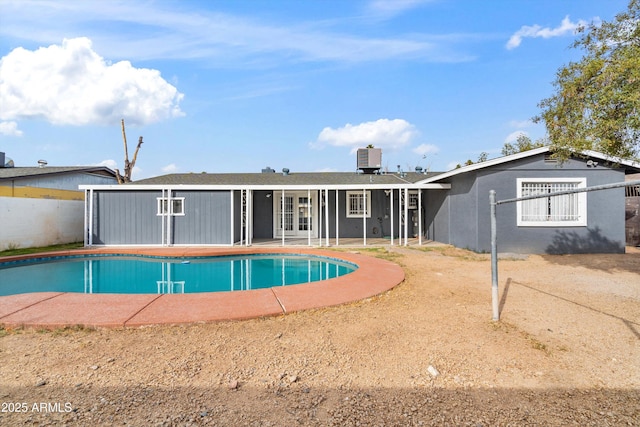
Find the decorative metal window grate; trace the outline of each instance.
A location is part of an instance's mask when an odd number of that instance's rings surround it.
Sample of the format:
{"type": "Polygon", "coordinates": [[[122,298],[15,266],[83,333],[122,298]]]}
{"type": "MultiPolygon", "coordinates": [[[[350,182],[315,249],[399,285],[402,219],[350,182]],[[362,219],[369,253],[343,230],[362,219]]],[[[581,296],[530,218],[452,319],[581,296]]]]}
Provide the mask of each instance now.
{"type": "Polygon", "coordinates": [[[546,227],[551,226],[564,227],[587,226],[587,194],[583,192],[551,196],[552,193],[577,190],[586,187],[586,178],[517,178],[518,189],[517,194],[518,198],[529,197],[536,197],[529,200],[517,201],[517,220],[518,226],[539,226],[546,227]]]}
{"type": "Polygon", "coordinates": [[[640,186],[635,186],[631,185],[633,186],[626,186],[625,189],[625,197],[640,197],[640,186]]]}
{"type": "MultiPolygon", "coordinates": [[[[561,196],[549,197],[544,197],[537,199],[522,201],[522,221],[577,221],[579,218],[578,194],[570,194],[561,196]]],[[[526,182],[522,184],[522,197],[541,195],[562,191],[573,190],[578,188],[578,183],[537,183],[526,182]]]]}
{"type": "Polygon", "coordinates": [[[370,217],[371,198],[370,191],[366,191],[366,205],[365,202],[365,197],[363,192],[355,192],[347,192],[347,217],[358,217],[362,218],[363,216],[370,217]]]}

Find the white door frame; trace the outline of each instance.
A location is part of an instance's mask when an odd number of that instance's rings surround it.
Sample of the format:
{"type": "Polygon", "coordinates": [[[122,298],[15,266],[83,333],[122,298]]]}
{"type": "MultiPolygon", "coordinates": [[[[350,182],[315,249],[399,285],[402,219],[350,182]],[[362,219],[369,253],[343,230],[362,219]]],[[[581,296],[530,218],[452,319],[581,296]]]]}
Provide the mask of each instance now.
{"type": "MultiPolygon", "coordinates": [[[[310,221],[311,225],[311,237],[317,237],[318,233],[318,191],[284,191],[284,197],[293,197],[292,212],[293,230],[285,232],[285,237],[309,237],[309,230],[300,230],[300,208],[303,208],[300,202],[300,197],[305,199],[310,195],[312,206],[310,221]]],[[[282,191],[274,191],[273,194],[274,201],[273,206],[273,238],[282,238],[282,219],[279,214],[282,208],[282,191]]]]}

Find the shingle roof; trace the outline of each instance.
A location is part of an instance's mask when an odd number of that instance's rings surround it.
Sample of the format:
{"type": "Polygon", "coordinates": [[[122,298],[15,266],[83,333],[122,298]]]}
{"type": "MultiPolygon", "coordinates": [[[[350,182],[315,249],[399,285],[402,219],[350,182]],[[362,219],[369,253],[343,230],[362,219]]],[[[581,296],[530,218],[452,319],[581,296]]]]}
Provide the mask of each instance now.
{"type": "Polygon", "coordinates": [[[365,174],[350,172],[324,172],[302,173],[291,172],[288,176],[281,173],[223,173],[219,174],[203,173],[171,174],[135,181],[131,185],[257,185],[271,185],[275,186],[286,185],[330,185],[353,184],[391,184],[414,183],[437,174],[432,172],[426,174],[422,173],[410,172],[401,175],[397,173],[375,174],[365,174]]]}
{"type": "Polygon", "coordinates": [[[31,177],[58,174],[67,174],[75,172],[80,172],[95,173],[103,175],[115,177],[115,172],[108,168],[103,166],[69,166],[65,167],[47,166],[45,167],[10,167],[0,168],[0,180],[31,177]]]}

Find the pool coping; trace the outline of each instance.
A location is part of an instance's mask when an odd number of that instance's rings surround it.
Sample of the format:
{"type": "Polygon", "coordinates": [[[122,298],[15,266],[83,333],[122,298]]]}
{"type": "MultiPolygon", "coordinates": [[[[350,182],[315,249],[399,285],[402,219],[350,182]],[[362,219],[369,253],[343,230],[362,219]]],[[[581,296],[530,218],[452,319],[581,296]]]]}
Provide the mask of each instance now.
{"type": "Polygon", "coordinates": [[[298,311],[339,305],[366,299],[392,289],[404,280],[405,274],[401,267],[389,261],[361,254],[356,250],[346,252],[312,248],[244,247],[240,248],[182,247],[155,248],[151,247],[100,247],[13,256],[0,258],[1,262],[47,257],[105,254],[127,254],[174,257],[219,256],[257,254],[305,254],[323,256],[357,264],[359,268],[350,274],[325,281],[256,290],[182,294],[93,294],[54,292],[18,294],[0,297],[0,324],[6,328],[25,327],[44,328],[79,327],[139,327],[148,325],[205,323],[229,320],[238,320],[281,315],[298,311]]]}

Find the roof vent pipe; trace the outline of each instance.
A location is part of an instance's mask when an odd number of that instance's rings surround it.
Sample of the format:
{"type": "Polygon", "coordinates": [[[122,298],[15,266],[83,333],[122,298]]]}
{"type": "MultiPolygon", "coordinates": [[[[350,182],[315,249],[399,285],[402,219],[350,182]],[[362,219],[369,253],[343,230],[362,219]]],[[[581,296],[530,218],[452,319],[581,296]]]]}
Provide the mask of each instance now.
{"type": "Polygon", "coordinates": [[[290,171],[288,168],[283,168],[282,170],[282,174],[285,176],[289,175],[290,171]]]}
{"type": "Polygon", "coordinates": [[[45,160],[38,160],[38,166],[41,168],[43,168],[49,163],[45,160]]]}

